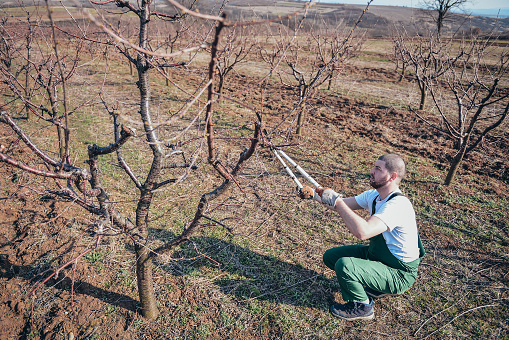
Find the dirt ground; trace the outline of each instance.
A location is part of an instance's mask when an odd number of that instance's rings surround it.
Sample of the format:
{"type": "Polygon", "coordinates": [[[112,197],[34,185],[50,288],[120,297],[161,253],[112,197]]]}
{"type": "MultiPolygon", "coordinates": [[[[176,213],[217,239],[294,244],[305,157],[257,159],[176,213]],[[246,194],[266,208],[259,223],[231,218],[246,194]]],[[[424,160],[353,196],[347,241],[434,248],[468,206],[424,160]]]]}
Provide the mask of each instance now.
{"type": "MultiPolygon", "coordinates": [[[[70,266],[41,286],[31,298],[27,294],[34,289],[59,266],[86,249],[92,230],[88,223],[88,216],[69,208],[69,203],[56,201],[48,197],[35,195],[20,196],[24,185],[35,180],[0,162],[1,188],[0,235],[0,339],[99,339],[98,330],[108,329],[109,339],[150,338],[165,338],[157,323],[144,324],[137,312],[137,301],[135,283],[128,285],[106,284],[115,280],[114,261],[96,265],[104,259],[91,254],[81,259],[76,266],[70,266]]],[[[421,173],[436,173],[438,168],[446,169],[452,150],[452,142],[434,131],[407,112],[397,108],[367,103],[361,100],[332,93],[323,93],[312,99],[312,108],[331,108],[326,110],[311,110],[309,123],[322,129],[333,126],[341,130],[346,139],[356,144],[370,139],[389,148],[429,159],[429,169],[420,169],[421,173]]],[[[509,162],[507,157],[494,157],[509,150],[507,134],[505,139],[491,141],[492,153],[472,153],[463,164],[462,177],[471,174],[483,175],[488,182],[470,182],[463,195],[479,191],[497,195],[505,193],[509,179],[509,162]]],[[[185,298],[191,307],[202,306],[205,300],[214,301],[207,290],[203,291],[193,286],[186,286],[180,277],[169,275],[160,275],[155,284],[172,287],[162,307],[170,309],[171,304],[185,298]]],[[[289,90],[279,89],[279,95],[273,94],[268,109],[275,112],[292,106],[295,98],[289,90]]],[[[395,82],[399,76],[395,72],[379,69],[356,69],[355,73],[364,72],[366,77],[386,82],[395,82]]],[[[211,323],[221,315],[221,305],[211,302],[207,307],[208,314],[199,323],[211,323]]],[[[439,238],[450,247],[456,247],[458,241],[445,235],[434,235],[432,230],[423,230],[426,238],[439,238]]],[[[233,332],[234,336],[243,339],[258,339],[257,329],[242,329],[233,332]]],[[[3,124],[0,128],[2,136],[12,136],[3,124]]],[[[317,143],[327,143],[327,136],[317,137],[317,143]]],[[[278,329],[265,338],[278,338],[278,329]]],[[[209,338],[221,338],[219,332],[211,334],[209,338]]],[[[188,323],[181,327],[196,328],[196,324],[188,323]]],[[[14,142],[12,138],[2,140],[2,144],[14,142]]],[[[125,265],[126,271],[132,272],[132,267],[125,265]]],[[[125,280],[133,279],[126,274],[125,280]]]]}

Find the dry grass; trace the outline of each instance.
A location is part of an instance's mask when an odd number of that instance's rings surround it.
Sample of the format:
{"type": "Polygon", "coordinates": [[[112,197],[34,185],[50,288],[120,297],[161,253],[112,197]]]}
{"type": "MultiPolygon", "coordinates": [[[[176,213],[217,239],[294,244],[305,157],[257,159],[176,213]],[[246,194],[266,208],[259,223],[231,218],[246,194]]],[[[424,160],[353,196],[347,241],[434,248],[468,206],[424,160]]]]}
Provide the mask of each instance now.
{"type": "MultiPolygon", "coordinates": [[[[400,153],[408,161],[409,177],[402,188],[414,203],[427,252],[417,282],[406,294],[376,302],[376,319],[369,323],[339,321],[328,315],[328,305],[341,299],[333,273],[324,267],[320,258],[328,247],[356,242],[336,215],[316,203],[297,199],[294,185],[268,150],[260,147],[239,176],[238,185],[221,200],[210,205],[208,215],[233,229],[232,234],[219,225],[204,225],[190,241],[155,261],[155,288],[162,316],[150,323],[135,314],[137,300],[135,266],[132,242],[124,235],[107,237],[101,246],[78,263],[75,291],[75,317],[65,317],[72,312],[70,293],[72,269],[42,288],[34,302],[34,328],[30,328],[28,300],[22,300],[28,307],[17,315],[27,319],[18,336],[31,337],[43,336],[94,338],[256,339],[461,338],[509,338],[505,316],[508,312],[507,297],[508,204],[507,179],[480,154],[474,154],[452,187],[441,186],[447,167],[445,152],[453,152],[450,140],[443,142],[404,109],[416,101],[414,88],[409,82],[396,83],[392,65],[382,57],[389,42],[376,40],[365,42],[368,52],[345,68],[332,91],[321,90],[311,102],[304,138],[285,138],[293,117],[279,127],[282,119],[295,102],[295,93],[273,78],[265,95],[264,120],[267,131],[275,131],[275,143],[296,143],[287,152],[320,183],[352,196],[368,188],[367,173],[375,158],[386,152],[400,153]]],[[[2,225],[2,232],[10,241],[1,245],[7,256],[1,279],[4,290],[15,281],[24,294],[42,280],[44,271],[70,258],[74,245],[83,248],[92,241],[93,218],[68,202],[42,201],[35,195],[8,201],[12,210],[26,212],[8,225],[2,225]],[[52,211],[63,218],[55,220],[52,211]]],[[[193,216],[200,196],[222,182],[207,164],[199,139],[181,147],[187,157],[196,151],[200,166],[183,183],[158,191],[151,208],[149,246],[154,248],[178,235],[193,216]]],[[[84,103],[101,88],[110,106],[118,106],[125,124],[138,125],[135,77],[116,57],[111,59],[105,74],[105,62],[97,56],[84,60],[69,94],[84,103]]],[[[252,126],[230,130],[255,120],[253,112],[225,100],[215,105],[216,131],[223,131],[216,140],[223,164],[232,167],[252,133],[252,126]]],[[[100,103],[95,102],[73,114],[73,161],[80,165],[86,158],[86,146],[92,144],[106,145],[112,141],[111,118],[100,103]]],[[[118,209],[132,219],[138,193],[129,179],[116,165],[114,157],[101,157],[102,179],[118,209]]],[[[255,85],[267,69],[255,56],[230,79],[227,94],[252,107],[259,107],[261,94],[255,85]]],[[[155,123],[167,121],[190,97],[171,86],[166,88],[163,77],[154,74],[151,79],[155,123]]],[[[172,70],[172,79],[188,91],[199,89],[205,74],[206,54],[199,55],[187,69],[172,70]]],[[[147,172],[150,150],[141,132],[122,149],[127,160],[141,178],[147,172]]],[[[15,177],[12,171],[2,167],[2,196],[17,190],[24,194],[27,186],[45,189],[54,185],[29,176],[15,177]]],[[[189,125],[198,110],[193,111],[161,129],[161,138],[170,141],[189,125]]],[[[23,123],[35,140],[47,150],[54,150],[54,130],[23,123]]],[[[177,140],[186,141],[203,134],[203,116],[177,140]]],[[[165,172],[164,178],[178,178],[183,170],[165,172]]]]}

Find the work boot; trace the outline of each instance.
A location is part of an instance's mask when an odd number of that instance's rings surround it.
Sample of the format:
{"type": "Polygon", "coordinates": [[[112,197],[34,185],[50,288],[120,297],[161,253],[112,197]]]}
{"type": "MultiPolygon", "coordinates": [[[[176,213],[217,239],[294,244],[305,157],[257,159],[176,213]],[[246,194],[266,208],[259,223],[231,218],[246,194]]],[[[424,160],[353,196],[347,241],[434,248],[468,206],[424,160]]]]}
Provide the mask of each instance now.
{"type": "Polygon", "coordinates": [[[349,302],[345,304],[335,304],[330,307],[330,313],[334,316],[338,318],[350,321],[359,320],[369,320],[374,318],[374,304],[373,299],[370,298],[370,303],[366,304],[359,302],[349,302]]]}

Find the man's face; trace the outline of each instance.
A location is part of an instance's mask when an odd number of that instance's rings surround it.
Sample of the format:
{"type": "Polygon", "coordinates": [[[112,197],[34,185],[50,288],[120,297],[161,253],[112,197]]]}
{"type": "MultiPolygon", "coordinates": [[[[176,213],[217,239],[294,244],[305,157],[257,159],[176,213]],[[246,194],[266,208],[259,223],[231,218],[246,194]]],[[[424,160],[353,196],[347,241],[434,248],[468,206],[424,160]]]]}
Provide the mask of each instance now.
{"type": "Polygon", "coordinates": [[[377,160],[373,168],[370,173],[370,185],[375,189],[381,188],[382,187],[388,183],[391,177],[389,171],[387,170],[385,166],[385,162],[380,160],[377,160]]]}

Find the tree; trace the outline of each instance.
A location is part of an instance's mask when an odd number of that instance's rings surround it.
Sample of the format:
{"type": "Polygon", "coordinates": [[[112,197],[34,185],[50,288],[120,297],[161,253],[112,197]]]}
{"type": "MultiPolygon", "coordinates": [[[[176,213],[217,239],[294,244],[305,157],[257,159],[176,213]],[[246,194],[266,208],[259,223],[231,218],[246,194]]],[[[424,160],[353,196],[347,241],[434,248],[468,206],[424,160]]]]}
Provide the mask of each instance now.
{"type": "Polygon", "coordinates": [[[217,65],[217,73],[219,80],[217,87],[217,92],[221,94],[224,82],[229,73],[233,71],[237,65],[243,62],[246,62],[248,57],[251,53],[251,51],[255,45],[255,43],[250,41],[251,35],[247,28],[239,27],[234,27],[226,36],[223,43],[218,52],[217,65]]]}
{"type": "Polygon", "coordinates": [[[272,51],[260,46],[261,58],[269,64],[273,72],[277,74],[282,84],[293,89],[297,95],[298,100],[285,119],[293,116],[296,127],[295,135],[302,135],[305,121],[307,101],[311,98],[322,84],[329,79],[329,84],[340,64],[350,57],[354,51],[360,48],[361,44],[360,40],[356,43],[352,42],[354,30],[362,20],[371,2],[370,0],[365,9],[361,12],[357,21],[347,35],[339,30],[339,25],[331,28],[327,27],[318,34],[313,32],[308,38],[307,47],[302,41],[304,36],[298,36],[299,29],[304,25],[305,16],[298,22],[286,25],[294,28],[290,29],[285,26],[279,28],[279,35],[275,44],[270,45],[272,51]],[[289,68],[277,68],[282,60],[289,68]]]}
{"type": "MultiPolygon", "coordinates": [[[[208,81],[202,91],[208,91],[208,101],[201,104],[205,112],[203,136],[208,147],[208,163],[223,177],[223,182],[210,192],[203,195],[194,218],[182,234],[154,251],[147,246],[150,208],[155,195],[167,185],[185,180],[186,174],[177,179],[167,178],[169,170],[183,167],[192,170],[195,158],[184,164],[168,164],[173,148],[166,148],[160,133],[161,127],[170,123],[156,124],[152,107],[150,74],[155,70],[163,74],[162,68],[169,66],[165,59],[179,54],[168,55],[157,53],[157,41],[152,39],[150,28],[155,19],[176,20],[183,17],[156,12],[151,0],[140,1],[137,8],[127,1],[120,0],[115,2],[118,7],[134,13],[138,19],[138,40],[136,45],[121,37],[121,32],[114,32],[109,22],[102,23],[95,17],[90,18],[104,29],[102,39],[90,39],[77,21],[73,31],[63,29],[61,34],[57,35],[57,26],[52,19],[52,9],[47,6],[49,23],[38,17],[41,29],[38,44],[40,50],[32,52],[28,62],[33,66],[27,71],[32,71],[29,92],[33,95],[27,99],[19,78],[23,73],[25,56],[16,39],[4,40],[1,71],[3,82],[9,85],[14,100],[9,111],[1,111],[0,122],[9,126],[28,147],[35,162],[31,164],[24,163],[14,157],[10,148],[1,148],[0,160],[23,171],[55,180],[55,186],[47,191],[56,197],[73,201],[97,216],[95,246],[99,245],[106,230],[112,228],[128,235],[134,242],[136,257],[136,270],[142,314],[149,319],[155,319],[158,314],[152,279],[152,258],[171,249],[189,238],[199,225],[209,202],[229,190],[244,162],[249,159],[257,145],[260,133],[259,124],[253,122],[253,138],[248,147],[231,170],[218,156],[218,150],[214,140],[213,95],[217,48],[221,32],[225,25],[225,17],[207,16],[216,22],[213,42],[193,48],[211,47],[208,81]],[[137,138],[144,138],[147,149],[143,157],[147,171],[143,174],[133,168],[122,152],[122,147],[136,136],[135,129],[119,123],[122,118],[117,109],[108,103],[108,98],[99,90],[95,98],[100,98],[106,112],[111,116],[113,139],[108,146],[89,145],[87,162],[89,169],[83,168],[73,162],[76,157],[71,145],[76,145],[71,134],[72,116],[85,105],[81,104],[71,109],[69,103],[77,102],[70,98],[70,88],[66,86],[85,57],[81,50],[85,42],[93,46],[102,45],[104,56],[108,65],[110,45],[114,47],[137,69],[137,79],[139,114],[144,132],[137,138]],[[133,222],[118,210],[111,198],[111,190],[103,179],[104,175],[101,169],[101,157],[116,152],[120,166],[132,180],[138,197],[133,222]],[[34,123],[48,123],[57,127],[58,134],[59,158],[53,157],[46,147],[39,146],[40,141],[34,140],[26,130],[33,126],[22,126],[17,121],[14,109],[18,103],[22,103],[21,108],[28,107],[40,120],[34,123]],[[46,45],[53,46],[51,50],[44,49],[46,45]]],[[[8,33],[19,32],[22,26],[17,25],[8,33]]],[[[107,1],[91,3],[99,6],[108,5],[107,1]]],[[[90,248],[74,259],[76,260],[91,251],[90,248]]]]}
{"type": "Polygon", "coordinates": [[[441,37],[442,30],[444,23],[452,14],[452,10],[461,8],[465,4],[470,0],[422,0],[422,6],[430,11],[427,13],[429,13],[436,25],[437,31],[437,37],[441,37]]]}
{"type": "Polygon", "coordinates": [[[401,63],[401,69],[400,76],[398,80],[398,82],[402,82],[406,74],[406,70],[408,66],[409,60],[403,56],[403,50],[400,45],[401,41],[397,38],[394,38],[393,43],[394,51],[393,55],[392,60],[395,64],[395,71],[397,72],[400,67],[400,61],[401,63]]]}
{"type": "Polygon", "coordinates": [[[400,34],[395,40],[394,45],[397,52],[401,57],[403,65],[408,65],[412,68],[414,79],[418,86],[420,94],[419,110],[424,110],[425,108],[429,84],[439,78],[452,67],[454,66],[461,54],[453,56],[454,40],[444,41],[437,39],[431,35],[425,38],[418,37],[414,38],[410,38],[400,34]]]}
{"type": "Polygon", "coordinates": [[[437,119],[432,119],[432,113],[425,115],[416,112],[416,115],[426,123],[455,141],[456,154],[450,158],[450,168],[444,183],[448,186],[452,183],[461,164],[467,154],[480,147],[486,148],[486,143],[502,124],[509,114],[509,94],[507,90],[502,84],[508,82],[509,54],[507,50],[499,49],[489,40],[474,39],[463,43],[457,48],[456,55],[451,55],[439,61],[444,65],[445,71],[435,78],[427,78],[426,83],[435,104],[437,119]],[[498,54],[497,62],[491,62],[488,55],[498,54]]]}
{"type": "MultiPolygon", "coordinates": [[[[95,216],[95,245],[68,260],[31,291],[30,295],[49,279],[98,247],[110,231],[127,236],[135,250],[137,283],[142,315],[148,319],[154,319],[159,315],[152,279],[152,262],[155,257],[168,252],[188,240],[205,223],[230,228],[214,217],[211,202],[225,196],[239,184],[237,178],[244,165],[258,148],[262,133],[262,117],[256,110],[242,104],[253,113],[240,127],[250,132],[250,137],[227,138],[218,142],[214,106],[218,99],[215,90],[218,48],[222,32],[227,29],[257,24],[252,22],[230,23],[225,15],[199,14],[171,0],[180,15],[157,11],[157,4],[150,0],[142,0],[135,4],[122,0],[117,0],[113,3],[125,12],[133,14],[137,23],[135,44],[124,34],[130,30],[120,18],[115,24],[109,8],[101,13],[102,6],[111,6],[112,1],[92,2],[98,14],[67,12],[86,17],[100,29],[92,30],[87,21],[74,18],[64,28],[52,19],[52,9],[46,5],[47,18],[32,16],[30,22],[38,21],[34,44],[28,61],[21,45],[27,39],[17,39],[28,31],[20,22],[12,26],[4,25],[0,70],[3,82],[9,87],[3,94],[13,100],[2,106],[0,122],[11,128],[17,139],[25,144],[29,154],[25,161],[17,158],[18,141],[0,149],[0,161],[23,172],[46,178],[41,189],[34,192],[75,203],[95,216]],[[199,198],[195,213],[180,234],[156,247],[150,247],[149,230],[154,199],[168,188],[184,184],[202,158],[217,175],[211,182],[194,186],[190,194],[199,198]],[[209,34],[191,34],[200,39],[183,42],[186,47],[172,53],[160,52],[169,44],[176,44],[173,38],[161,39],[152,30],[157,20],[185,20],[188,15],[210,26],[209,34]],[[164,69],[183,65],[173,60],[188,53],[208,50],[209,61],[206,74],[200,85],[192,90],[176,85],[164,69]],[[113,63],[111,56],[113,48],[136,68],[135,95],[128,99],[116,100],[115,93],[109,93],[104,87],[113,63]],[[154,109],[153,74],[158,74],[170,82],[185,100],[180,108],[170,107],[167,115],[159,116],[159,111],[154,109]],[[79,113],[81,118],[96,117],[108,121],[109,131],[101,142],[89,143],[79,140],[72,127],[83,123],[76,117],[79,113]],[[108,169],[103,159],[116,153],[117,165],[131,182],[123,190],[134,203],[134,211],[124,212],[133,205],[123,205],[112,197],[120,193],[115,189],[112,171],[108,169]],[[101,85],[81,88],[79,76],[93,60],[105,69],[101,85]],[[27,107],[39,119],[29,123],[20,122],[17,115],[27,107]],[[55,127],[63,131],[64,140],[58,133],[46,133],[42,139],[39,132],[55,127]],[[137,105],[137,113],[131,114],[132,106],[123,103],[130,99],[137,105]],[[27,91],[23,86],[25,71],[30,74],[27,91]],[[174,157],[191,153],[190,157],[184,157],[184,163],[178,163],[174,157]],[[245,146],[239,156],[231,156],[240,145],[245,146]],[[85,157],[80,150],[84,143],[89,145],[85,157]],[[128,152],[127,145],[134,143],[136,152],[128,152]],[[91,59],[82,52],[87,47],[92,54],[91,59]],[[134,126],[141,126],[142,132],[137,132],[134,126]],[[135,216],[133,222],[129,217],[129,212],[135,216]],[[84,160],[88,168],[80,166],[84,160]],[[32,66],[26,71],[27,62],[32,66]]],[[[183,79],[188,69],[181,68],[183,79]]],[[[195,29],[188,22],[187,29],[195,29]]]]}

